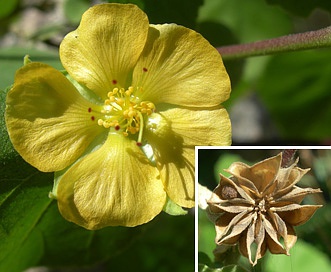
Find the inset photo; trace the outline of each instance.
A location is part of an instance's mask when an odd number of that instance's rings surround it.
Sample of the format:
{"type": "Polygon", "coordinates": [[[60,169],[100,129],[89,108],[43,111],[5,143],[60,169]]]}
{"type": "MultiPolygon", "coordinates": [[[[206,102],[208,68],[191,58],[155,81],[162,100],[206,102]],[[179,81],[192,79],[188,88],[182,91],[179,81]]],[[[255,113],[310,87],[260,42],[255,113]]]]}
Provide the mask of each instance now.
{"type": "Polygon", "coordinates": [[[288,147],[271,149],[267,147],[196,147],[197,216],[196,271],[207,272],[238,271],[266,271],[270,272],[287,271],[309,272],[314,271],[331,271],[331,206],[330,202],[331,194],[331,147],[288,147]]]}

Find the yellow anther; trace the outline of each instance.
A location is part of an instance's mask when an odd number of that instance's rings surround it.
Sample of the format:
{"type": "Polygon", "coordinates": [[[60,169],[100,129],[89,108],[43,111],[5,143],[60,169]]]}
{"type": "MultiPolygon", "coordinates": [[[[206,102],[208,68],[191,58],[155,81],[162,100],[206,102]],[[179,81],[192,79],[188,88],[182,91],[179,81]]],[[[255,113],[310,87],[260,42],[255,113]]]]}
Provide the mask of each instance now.
{"type": "Polygon", "coordinates": [[[143,91],[141,87],[135,88],[131,86],[126,89],[122,88],[115,88],[107,94],[107,99],[105,99],[103,108],[100,113],[104,114],[104,118],[98,120],[98,125],[102,126],[105,128],[109,128],[113,127],[116,131],[120,131],[125,136],[133,135],[139,133],[137,143],[141,144],[144,126],[144,116],[154,113],[155,107],[153,103],[149,101],[139,101],[139,91],[143,91]]]}
{"type": "Polygon", "coordinates": [[[104,121],[102,119],[98,119],[97,123],[98,123],[99,126],[103,126],[104,121]]]}
{"type": "Polygon", "coordinates": [[[149,102],[148,101],[147,106],[152,110],[156,109],[155,108],[155,105],[153,103],[149,102]]]}
{"type": "Polygon", "coordinates": [[[125,102],[126,101],[121,98],[118,98],[116,101],[117,104],[121,106],[124,105],[125,102]]]}

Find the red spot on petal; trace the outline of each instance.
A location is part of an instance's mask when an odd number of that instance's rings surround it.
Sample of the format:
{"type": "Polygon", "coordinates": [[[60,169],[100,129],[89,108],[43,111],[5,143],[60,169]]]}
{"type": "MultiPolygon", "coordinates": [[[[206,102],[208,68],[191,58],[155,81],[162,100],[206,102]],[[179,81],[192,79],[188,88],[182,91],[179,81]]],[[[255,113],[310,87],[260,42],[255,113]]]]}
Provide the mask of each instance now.
{"type": "Polygon", "coordinates": [[[90,108],[88,108],[88,112],[91,112],[93,110],[90,108]]]}
{"type": "Polygon", "coordinates": [[[93,116],[91,116],[91,120],[94,121],[95,119],[95,117],[93,116]]]}
{"type": "Polygon", "coordinates": [[[148,69],[144,67],[143,70],[145,72],[149,71],[148,70],[148,69]]]}
{"type": "Polygon", "coordinates": [[[115,127],[115,131],[116,129],[118,131],[120,128],[119,124],[118,126],[117,124],[115,127]]]}
{"type": "Polygon", "coordinates": [[[117,84],[117,80],[113,79],[115,80],[112,80],[112,84],[116,85],[117,84]]]}
{"type": "Polygon", "coordinates": [[[136,145],[140,147],[141,145],[142,147],[142,143],[141,142],[137,142],[136,145]]]}

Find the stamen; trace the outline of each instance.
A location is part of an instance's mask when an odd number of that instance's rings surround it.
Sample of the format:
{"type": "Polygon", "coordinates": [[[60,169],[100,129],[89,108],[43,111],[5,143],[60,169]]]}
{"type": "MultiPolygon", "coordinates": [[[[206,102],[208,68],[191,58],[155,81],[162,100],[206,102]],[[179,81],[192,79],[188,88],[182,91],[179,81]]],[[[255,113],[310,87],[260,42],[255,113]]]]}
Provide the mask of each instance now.
{"type": "Polygon", "coordinates": [[[139,128],[139,132],[138,136],[137,145],[140,146],[142,145],[142,137],[144,124],[143,123],[143,117],[141,112],[138,112],[139,117],[140,119],[140,123],[141,123],[139,128]]]}
{"type": "Polygon", "coordinates": [[[102,126],[105,128],[109,128],[113,127],[117,131],[121,131],[125,137],[126,136],[138,134],[137,141],[137,145],[141,146],[142,142],[144,126],[144,115],[149,115],[153,113],[155,109],[155,107],[153,103],[149,101],[140,101],[138,94],[142,91],[141,87],[134,88],[131,86],[126,89],[122,88],[115,88],[107,93],[107,99],[105,99],[103,108],[99,111],[104,114],[104,118],[98,119],[98,125],[102,126]]]}

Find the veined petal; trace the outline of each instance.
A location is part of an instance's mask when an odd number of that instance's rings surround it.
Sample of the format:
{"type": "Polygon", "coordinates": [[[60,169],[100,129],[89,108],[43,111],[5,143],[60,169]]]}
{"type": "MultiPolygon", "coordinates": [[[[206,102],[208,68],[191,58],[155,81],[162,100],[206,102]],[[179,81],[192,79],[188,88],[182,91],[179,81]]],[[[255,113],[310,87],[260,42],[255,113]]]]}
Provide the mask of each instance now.
{"type": "Polygon", "coordinates": [[[78,28],[66,36],[62,42],[60,48],[60,55],[62,63],[65,68],[72,77],[80,83],[93,91],[103,99],[107,98],[107,93],[112,90],[115,86],[126,87],[127,80],[131,80],[132,70],[144,47],[148,32],[149,24],[147,16],[136,5],[110,4],[100,4],[91,8],[83,14],[81,22],[78,28]]]}
{"type": "Polygon", "coordinates": [[[275,199],[272,203],[292,202],[293,203],[300,204],[306,195],[315,193],[319,193],[323,192],[319,189],[307,188],[302,188],[295,186],[293,186],[290,191],[286,194],[284,195],[280,195],[279,198],[276,198],[278,194],[278,191],[274,197],[275,199]]]}
{"type": "MultiPolygon", "coordinates": [[[[196,110],[184,108],[173,108],[163,111],[158,114],[152,114],[149,119],[151,123],[164,122],[160,119],[164,119],[168,124],[175,135],[182,137],[184,146],[190,146],[205,145],[211,145],[215,146],[220,145],[231,145],[231,125],[228,113],[223,107],[212,109],[204,109],[196,110]]],[[[149,128],[155,131],[157,128],[150,124],[149,128]]]]}
{"type": "Polygon", "coordinates": [[[242,163],[233,163],[227,171],[231,173],[235,176],[239,178],[240,177],[245,178],[249,180],[254,182],[255,186],[261,194],[268,186],[268,185],[272,184],[275,179],[277,174],[280,167],[281,159],[281,152],[279,155],[272,157],[255,164],[256,165],[250,166],[246,165],[242,163]]]}
{"type": "Polygon", "coordinates": [[[215,221],[215,228],[216,232],[215,243],[217,244],[221,244],[221,242],[220,242],[222,239],[227,233],[229,229],[233,227],[233,226],[232,222],[230,225],[230,222],[235,219],[236,217],[235,222],[237,222],[246,214],[242,213],[240,214],[235,216],[234,214],[224,213],[223,212],[215,221]]]}
{"type": "Polygon", "coordinates": [[[147,120],[145,137],[153,148],[158,167],[167,192],[170,198],[179,205],[186,207],[192,207],[194,204],[194,145],[231,145],[231,127],[228,115],[224,108],[197,111],[188,109],[174,108],[162,112],[153,114],[147,120]]]}
{"type": "Polygon", "coordinates": [[[42,171],[57,171],[62,169],[74,162],[85,150],[97,135],[102,133],[103,129],[97,124],[89,110],[96,106],[83,99],[71,83],[66,78],[63,74],[50,66],[40,63],[30,63],[17,71],[13,87],[7,95],[6,122],[10,138],[15,148],[25,160],[35,167],[42,171]]]}
{"type": "Polygon", "coordinates": [[[154,25],[150,27],[146,46],[135,68],[133,75],[133,85],[142,86],[143,90],[142,99],[153,101],[153,103],[169,103],[183,106],[202,107],[207,107],[216,106],[229,98],[230,92],[230,81],[227,73],[224,67],[220,54],[199,34],[192,30],[173,24],[167,24],[163,25],[154,25]]]}
{"type": "Polygon", "coordinates": [[[278,235],[277,231],[272,224],[266,217],[262,216],[263,217],[262,222],[262,224],[266,232],[273,242],[271,243],[276,245],[273,247],[278,250],[279,249],[282,251],[280,252],[285,254],[286,251],[283,246],[278,239],[278,235]]]}
{"type": "Polygon", "coordinates": [[[294,167],[294,168],[287,171],[287,168],[283,169],[281,168],[279,172],[278,176],[284,172],[289,172],[286,179],[281,177],[277,178],[277,188],[276,186],[274,197],[285,195],[292,190],[293,186],[301,180],[301,178],[311,169],[302,169],[298,167],[294,167]]]}
{"type": "MultiPolygon", "coordinates": [[[[219,241],[220,244],[224,242],[226,245],[227,243],[226,241],[231,238],[235,237],[240,234],[244,232],[247,227],[252,223],[253,219],[253,214],[248,214],[248,215],[235,224],[231,224],[232,226],[232,228],[227,231],[225,236],[219,241]]],[[[236,217],[240,215],[242,214],[238,214],[236,217]]],[[[242,213],[244,213],[243,211],[242,213]]],[[[230,224],[229,225],[230,227],[230,224]]],[[[239,237],[238,238],[239,240],[239,237]]]]}
{"type": "Polygon", "coordinates": [[[244,189],[240,186],[240,181],[242,181],[234,177],[228,178],[221,174],[220,175],[220,183],[217,188],[221,187],[224,185],[228,184],[232,185],[242,198],[245,199],[245,203],[249,203],[254,205],[255,201],[254,198],[251,197],[250,192],[244,189]]]}
{"type": "Polygon", "coordinates": [[[66,219],[82,226],[88,229],[98,229],[103,227],[120,225],[127,226],[135,226],[148,222],[161,212],[166,200],[166,195],[156,167],[152,166],[135,142],[128,139],[119,134],[110,134],[104,145],[75,164],[65,173],[59,183],[57,195],[59,208],[61,213],[66,219]]]}
{"type": "Polygon", "coordinates": [[[194,182],[194,156],[195,150],[188,148],[182,148],[182,151],[177,153],[176,146],[172,149],[169,145],[163,145],[165,146],[158,145],[155,150],[155,155],[157,163],[158,168],[160,172],[161,178],[164,184],[165,189],[170,199],[177,204],[183,207],[191,208],[195,205],[194,198],[195,189],[194,182]]]}
{"type": "Polygon", "coordinates": [[[302,224],[309,220],[318,208],[323,207],[320,205],[305,205],[292,204],[282,207],[273,207],[270,209],[274,209],[283,220],[287,223],[293,226],[301,225],[302,224]]]}
{"type": "MultiPolygon", "coordinates": [[[[241,176],[237,172],[236,170],[240,169],[244,169],[248,167],[250,167],[241,162],[235,162],[231,164],[229,169],[225,169],[223,170],[235,176],[232,179],[237,185],[243,189],[252,197],[260,196],[261,195],[260,193],[253,182],[250,180],[241,176]],[[232,170],[235,169],[235,171],[232,170]]],[[[240,172],[240,171],[241,170],[237,171],[240,172]]]]}

